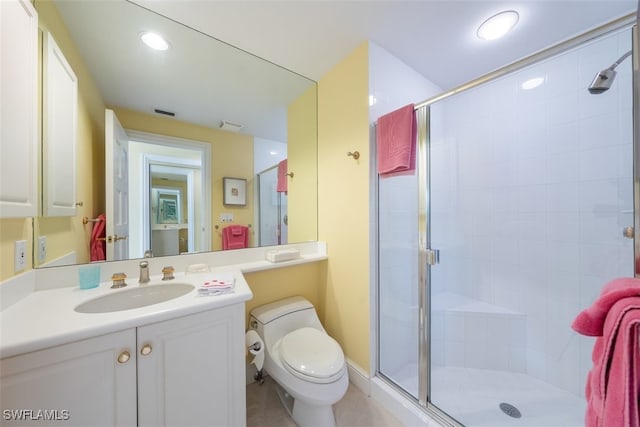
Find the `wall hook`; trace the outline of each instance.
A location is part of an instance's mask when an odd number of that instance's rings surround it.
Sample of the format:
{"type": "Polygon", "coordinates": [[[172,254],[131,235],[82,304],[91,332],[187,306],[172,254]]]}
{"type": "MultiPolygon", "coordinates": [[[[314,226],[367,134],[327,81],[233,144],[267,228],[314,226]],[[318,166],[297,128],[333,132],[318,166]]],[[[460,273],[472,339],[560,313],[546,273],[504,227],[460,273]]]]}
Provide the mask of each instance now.
{"type": "Polygon", "coordinates": [[[286,174],[288,176],[292,178],[294,177],[294,173],[292,172],[290,172],[286,174]]]}
{"type": "Polygon", "coordinates": [[[358,160],[360,156],[360,155],[359,151],[355,151],[353,152],[349,152],[348,151],[347,156],[350,156],[354,158],[354,160],[358,160]]]}

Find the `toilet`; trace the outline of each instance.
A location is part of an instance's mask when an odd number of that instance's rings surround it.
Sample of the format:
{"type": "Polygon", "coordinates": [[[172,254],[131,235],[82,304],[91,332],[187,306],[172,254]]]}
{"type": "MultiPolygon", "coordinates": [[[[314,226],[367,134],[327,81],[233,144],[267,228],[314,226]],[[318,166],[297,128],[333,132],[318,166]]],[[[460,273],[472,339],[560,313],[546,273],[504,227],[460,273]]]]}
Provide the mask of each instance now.
{"type": "Polygon", "coordinates": [[[264,342],[265,346],[264,370],[275,380],[280,399],[288,413],[300,427],[316,426],[331,427],[335,426],[335,419],[332,405],[339,401],[345,394],[348,386],[348,375],[343,352],[339,344],[327,334],[320,322],[313,305],[303,297],[295,296],[254,308],[250,314],[250,328],[255,329],[264,342]]]}

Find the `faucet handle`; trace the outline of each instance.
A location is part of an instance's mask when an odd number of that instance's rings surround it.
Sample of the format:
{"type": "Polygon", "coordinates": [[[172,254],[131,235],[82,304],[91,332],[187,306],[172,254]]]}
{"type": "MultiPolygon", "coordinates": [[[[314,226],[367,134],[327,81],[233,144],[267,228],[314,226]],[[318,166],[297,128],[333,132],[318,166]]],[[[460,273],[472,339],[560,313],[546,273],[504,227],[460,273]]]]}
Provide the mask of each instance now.
{"type": "Polygon", "coordinates": [[[111,278],[113,282],[111,288],[119,288],[127,286],[125,282],[126,276],[127,278],[126,274],[121,272],[122,273],[114,273],[111,278]]]}
{"type": "Polygon", "coordinates": [[[162,280],[171,280],[175,278],[173,274],[175,270],[174,267],[170,266],[167,266],[162,269],[163,276],[162,280]]]}

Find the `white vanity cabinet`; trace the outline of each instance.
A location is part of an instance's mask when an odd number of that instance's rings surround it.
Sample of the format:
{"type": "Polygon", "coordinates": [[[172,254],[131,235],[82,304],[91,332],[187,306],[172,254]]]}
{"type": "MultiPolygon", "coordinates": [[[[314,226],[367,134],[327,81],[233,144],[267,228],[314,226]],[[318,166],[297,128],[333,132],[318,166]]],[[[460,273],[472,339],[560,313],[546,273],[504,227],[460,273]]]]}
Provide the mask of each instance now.
{"type": "Polygon", "coordinates": [[[37,210],[37,190],[38,120],[37,113],[38,23],[37,13],[29,0],[0,0],[0,218],[36,216],[37,210]]]}
{"type": "Polygon", "coordinates": [[[59,421],[44,424],[87,426],[244,426],[246,417],[245,407],[244,340],[244,304],[237,304],[126,330],[0,360],[0,402],[2,407],[3,425],[12,425],[5,411],[24,409],[57,411],[59,421]]]}
{"type": "Polygon", "coordinates": [[[246,421],[245,384],[244,304],[238,304],[138,328],[138,422],[140,426],[244,426],[246,421]]]}
{"type": "Polygon", "coordinates": [[[130,329],[0,360],[0,404],[2,408],[2,425],[40,425],[107,426],[134,426],[136,422],[136,344],[135,329],[130,329]],[[13,412],[23,410],[32,412],[13,412]],[[49,411],[43,414],[38,411],[49,411]]]}

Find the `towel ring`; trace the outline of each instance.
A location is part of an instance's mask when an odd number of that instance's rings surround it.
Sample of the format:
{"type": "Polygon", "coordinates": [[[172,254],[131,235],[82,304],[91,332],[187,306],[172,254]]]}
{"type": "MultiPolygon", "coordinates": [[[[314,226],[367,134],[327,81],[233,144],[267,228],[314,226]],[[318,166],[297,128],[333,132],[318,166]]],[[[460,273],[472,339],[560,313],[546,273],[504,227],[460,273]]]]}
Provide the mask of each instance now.
{"type": "Polygon", "coordinates": [[[348,152],[347,155],[353,157],[354,160],[358,160],[360,158],[360,154],[359,151],[355,151],[353,152],[348,152]]]}

